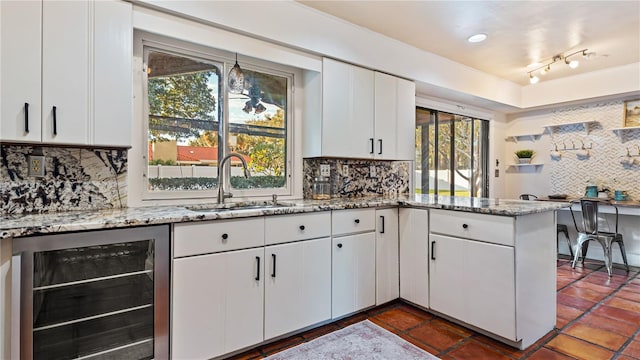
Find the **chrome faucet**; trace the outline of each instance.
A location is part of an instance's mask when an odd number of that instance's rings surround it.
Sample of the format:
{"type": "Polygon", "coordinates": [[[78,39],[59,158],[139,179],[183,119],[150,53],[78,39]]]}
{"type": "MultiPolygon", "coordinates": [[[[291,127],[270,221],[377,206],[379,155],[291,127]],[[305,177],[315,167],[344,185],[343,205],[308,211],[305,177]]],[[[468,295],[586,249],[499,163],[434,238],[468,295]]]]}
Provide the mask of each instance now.
{"type": "Polygon", "coordinates": [[[225,182],[223,178],[223,169],[225,164],[230,158],[234,157],[239,158],[241,162],[244,170],[244,174],[245,178],[250,178],[250,173],[248,169],[247,164],[245,160],[241,154],[235,153],[230,153],[221,160],[218,165],[218,186],[217,203],[220,204],[224,203],[224,198],[229,198],[233,196],[231,193],[225,193],[223,188],[225,182]]]}

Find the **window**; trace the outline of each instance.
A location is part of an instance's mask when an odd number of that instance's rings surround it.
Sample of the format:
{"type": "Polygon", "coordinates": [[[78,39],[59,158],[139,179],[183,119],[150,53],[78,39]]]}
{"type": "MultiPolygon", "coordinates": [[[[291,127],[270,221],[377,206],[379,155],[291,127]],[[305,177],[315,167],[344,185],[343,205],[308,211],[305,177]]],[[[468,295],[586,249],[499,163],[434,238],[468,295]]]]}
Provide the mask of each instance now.
{"type": "Polygon", "coordinates": [[[416,193],[428,194],[481,197],[488,197],[488,121],[428,109],[418,108],[416,116],[416,161],[415,188],[416,193]]]}
{"type": "Polygon", "coordinates": [[[239,91],[231,92],[227,85],[229,74],[235,59],[174,49],[169,47],[144,45],[144,60],[146,68],[147,126],[148,141],[146,184],[148,197],[154,198],[171,197],[215,197],[218,184],[218,161],[231,153],[238,153],[245,161],[252,176],[245,178],[241,159],[232,156],[225,165],[228,182],[225,187],[242,196],[281,194],[290,194],[290,102],[293,74],[249,63],[242,63],[241,67],[244,78],[239,91]]]}

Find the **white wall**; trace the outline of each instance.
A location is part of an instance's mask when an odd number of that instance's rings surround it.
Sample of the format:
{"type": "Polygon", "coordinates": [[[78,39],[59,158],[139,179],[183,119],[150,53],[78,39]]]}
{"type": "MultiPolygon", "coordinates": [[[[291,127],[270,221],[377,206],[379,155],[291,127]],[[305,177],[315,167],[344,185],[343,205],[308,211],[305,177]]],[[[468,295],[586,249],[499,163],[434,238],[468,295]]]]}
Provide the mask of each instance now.
{"type": "MultiPolygon", "coordinates": [[[[310,8],[294,1],[190,1],[144,0],[136,3],[197,19],[217,27],[234,31],[314,54],[323,55],[413,80],[420,83],[458,93],[520,108],[525,108],[631,92],[640,93],[640,62],[598,72],[592,72],[555,81],[544,81],[534,86],[522,86],[479,71],[431,53],[424,51],[310,8]]],[[[232,50],[243,53],[240,48],[232,50]]]]}

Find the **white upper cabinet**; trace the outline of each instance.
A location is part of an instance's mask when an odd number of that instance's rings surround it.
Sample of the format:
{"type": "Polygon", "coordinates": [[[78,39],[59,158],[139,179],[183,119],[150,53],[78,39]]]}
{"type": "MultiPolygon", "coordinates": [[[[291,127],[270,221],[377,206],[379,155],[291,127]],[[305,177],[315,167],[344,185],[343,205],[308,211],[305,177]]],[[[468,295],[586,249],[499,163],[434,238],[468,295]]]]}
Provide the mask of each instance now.
{"type": "Polygon", "coordinates": [[[118,1],[4,1],[0,3],[2,27],[1,79],[2,95],[0,129],[0,140],[9,141],[84,145],[129,146],[132,117],[132,85],[131,72],[132,50],[132,12],[130,3],[118,1]]]}
{"type": "Polygon", "coordinates": [[[0,140],[16,140],[28,142],[37,142],[41,140],[41,75],[42,3],[35,1],[0,1],[0,81],[1,85],[0,94],[0,140]]]}
{"type": "Polygon", "coordinates": [[[338,157],[368,159],[372,158],[388,160],[413,160],[414,154],[415,102],[415,84],[409,81],[356,66],[325,58],[323,62],[322,82],[310,75],[307,79],[306,107],[307,111],[304,129],[304,157],[338,157]],[[322,104],[319,108],[312,94],[322,93],[322,104]]]}
{"type": "Polygon", "coordinates": [[[373,119],[374,115],[374,71],[329,59],[323,59],[322,108],[322,156],[368,158],[373,155],[374,137],[373,119]]]}
{"type": "Polygon", "coordinates": [[[132,48],[133,50],[132,6],[127,1],[95,1],[94,34],[94,53],[93,70],[94,78],[93,127],[91,143],[118,146],[131,146],[131,135],[133,119],[132,48]]]}
{"type": "Polygon", "coordinates": [[[43,17],[42,58],[42,141],[48,143],[79,144],[88,143],[88,123],[89,113],[88,109],[89,83],[89,25],[90,15],[89,3],[85,1],[70,2],[60,1],[44,1],[42,8],[43,17]]]}
{"type": "Polygon", "coordinates": [[[375,72],[375,127],[374,132],[376,137],[375,158],[390,160],[415,160],[415,86],[413,82],[386,74],[375,72]]]}

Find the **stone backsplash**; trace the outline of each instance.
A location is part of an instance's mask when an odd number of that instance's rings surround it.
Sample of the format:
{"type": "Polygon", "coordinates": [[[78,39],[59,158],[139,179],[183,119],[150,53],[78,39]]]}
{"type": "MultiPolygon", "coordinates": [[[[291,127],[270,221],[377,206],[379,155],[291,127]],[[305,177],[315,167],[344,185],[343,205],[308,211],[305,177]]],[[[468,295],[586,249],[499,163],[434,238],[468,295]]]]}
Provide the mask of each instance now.
{"type": "Polygon", "coordinates": [[[319,173],[320,164],[328,164],[330,169],[331,198],[346,198],[370,196],[384,196],[394,198],[398,196],[408,196],[411,188],[409,183],[411,167],[411,161],[397,161],[363,160],[326,158],[309,158],[303,160],[303,172],[304,176],[303,189],[303,195],[305,199],[311,199],[313,180],[319,173]],[[372,167],[375,168],[375,176],[371,176],[372,167]],[[344,168],[345,164],[347,166],[346,173],[344,168]]]}
{"type": "Polygon", "coordinates": [[[0,214],[17,214],[24,213],[117,208],[127,207],[127,150],[123,149],[111,150],[82,148],[42,147],[23,145],[0,144],[0,214]],[[37,153],[44,155],[45,176],[41,178],[28,176],[28,156],[37,153]]]}

